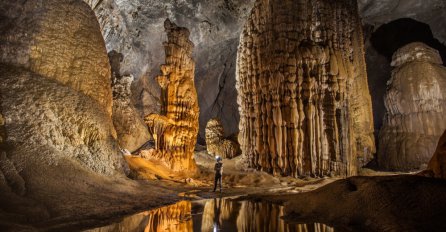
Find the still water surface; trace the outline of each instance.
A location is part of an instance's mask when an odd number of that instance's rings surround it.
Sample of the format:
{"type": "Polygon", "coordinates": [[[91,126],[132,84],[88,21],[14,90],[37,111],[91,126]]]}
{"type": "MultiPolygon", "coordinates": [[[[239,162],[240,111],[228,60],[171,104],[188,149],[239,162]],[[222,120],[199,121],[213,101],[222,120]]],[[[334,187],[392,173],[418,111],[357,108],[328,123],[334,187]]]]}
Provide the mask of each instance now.
{"type": "Polygon", "coordinates": [[[90,230],[88,232],[177,232],[231,232],[235,231],[248,232],[334,232],[333,228],[320,223],[302,224],[287,224],[281,218],[283,215],[283,207],[279,205],[263,202],[241,201],[236,201],[226,198],[217,198],[208,200],[192,201],[181,201],[176,204],[149,211],[142,212],[131,216],[125,217],[118,223],[90,230]]]}

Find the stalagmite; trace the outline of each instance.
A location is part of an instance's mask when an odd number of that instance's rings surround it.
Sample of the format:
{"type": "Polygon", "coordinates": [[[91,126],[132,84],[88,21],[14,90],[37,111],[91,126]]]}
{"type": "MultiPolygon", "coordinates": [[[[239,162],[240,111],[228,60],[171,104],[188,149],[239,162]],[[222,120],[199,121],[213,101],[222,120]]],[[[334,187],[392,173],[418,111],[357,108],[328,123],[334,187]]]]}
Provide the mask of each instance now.
{"type": "Polygon", "coordinates": [[[446,111],[446,68],[442,65],[442,61],[438,51],[420,42],[416,42],[407,45],[399,49],[394,53],[391,65],[394,67],[391,78],[388,83],[387,91],[385,97],[385,104],[387,111],[379,136],[379,141],[378,162],[380,167],[390,170],[406,171],[413,170],[417,170],[424,167],[434,153],[438,140],[446,128],[446,122],[443,117],[446,111]]]}
{"type": "Polygon", "coordinates": [[[353,175],[357,173],[357,168],[369,161],[375,151],[373,133],[373,120],[371,110],[371,102],[366,77],[361,23],[358,15],[356,2],[352,0],[331,1],[327,0],[257,0],[241,36],[237,60],[237,79],[238,101],[240,112],[240,134],[239,138],[242,150],[251,167],[277,174],[297,177],[305,175],[353,175]]]}
{"type": "Polygon", "coordinates": [[[189,32],[186,28],[178,27],[167,19],[164,24],[168,39],[164,44],[166,56],[166,64],[160,66],[162,74],[156,78],[161,88],[161,114],[152,114],[145,117],[145,121],[155,141],[155,149],[153,156],[166,162],[175,171],[195,169],[195,163],[193,159],[193,153],[195,146],[198,130],[198,117],[199,111],[198,106],[197,95],[194,83],[194,72],[195,64],[191,57],[194,45],[189,39],[189,32]]]}
{"type": "Polygon", "coordinates": [[[224,134],[224,130],[222,125],[219,119],[214,118],[214,119],[209,120],[206,126],[205,132],[206,140],[206,145],[208,153],[212,155],[216,155],[220,156],[224,158],[233,158],[236,156],[240,155],[241,151],[238,142],[230,138],[225,138],[224,134]]]}

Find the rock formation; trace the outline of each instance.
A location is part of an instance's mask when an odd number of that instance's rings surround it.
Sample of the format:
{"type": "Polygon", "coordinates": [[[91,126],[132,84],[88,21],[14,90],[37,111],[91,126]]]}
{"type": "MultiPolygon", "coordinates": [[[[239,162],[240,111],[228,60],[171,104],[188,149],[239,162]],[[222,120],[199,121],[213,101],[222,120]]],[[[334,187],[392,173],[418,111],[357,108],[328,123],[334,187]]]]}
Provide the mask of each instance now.
{"type": "Polygon", "coordinates": [[[189,39],[189,32],[186,28],[178,27],[168,19],[164,23],[168,40],[164,44],[166,56],[166,64],[161,65],[161,69],[162,75],[158,76],[157,80],[161,88],[161,107],[160,114],[151,114],[145,117],[145,121],[155,141],[155,149],[153,156],[163,160],[175,171],[195,169],[195,162],[193,156],[198,130],[198,117],[199,111],[198,106],[197,95],[194,83],[194,72],[195,64],[191,57],[194,45],[189,39]]]}
{"type": "Polygon", "coordinates": [[[252,167],[276,174],[289,175],[296,177],[304,175],[355,175],[358,167],[368,162],[374,152],[373,124],[370,95],[368,89],[365,67],[361,24],[358,16],[356,2],[352,0],[335,1],[321,0],[316,1],[304,0],[295,1],[287,0],[274,1],[258,0],[246,24],[240,40],[237,65],[237,77],[238,103],[240,107],[240,132],[239,141],[243,152],[252,167]]]}
{"type": "MultiPolygon", "coordinates": [[[[112,101],[110,83],[110,68],[103,40],[95,16],[85,3],[79,2],[70,2],[52,0],[19,3],[15,1],[3,1],[0,5],[0,16],[3,20],[0,26],[0,80],[1,150],[0,158],[1,182],[5,183],[16,193],[20,195],[48,187],[54,179],[50,174],[37,174],[50,170],[54,170],[66,165],[72,165],[72,169],[94,172],[110,175],[122,173],[124,162],[117,148],[115,140],[116,134],[111,119],[111,107],[112,101]]],[[[67,169],[63,171],[67,177],[71,171],[67,169]]]]}
{"type": "Polygon", "coordinates": [[[446,122],[443,117],[446,112],[446,95],[444,91],[446,88],[446,68],[442,65],[442,61],[437,51],[424,44],[416,42],[407,45],[401,48],[393,55],[393,59],[391,64],[394,68],[392,72],[392,76],[388,83],[387,92],[385,96],[385,104],[387,111],[379,136],[379,143],[378,160],[379,166],[388,170],[396,170],[400,171],[417,170],[426,165],[434,152],[438,140],[443,132],[446,128],[446,122]]]}
{"type": "Polygon", "coordinates": [[[240,146],[237,141],[235,141],[230,138],[226,138],[224,130],[222,125],[219,119],[216,118],[209,120],[206,126],[205,133],[206,141],[206,145],[208,153],[212,155],[218,155],[224,158],[233,158],[241,154],[240,146]]]}
{"type": "Polygon", "coordinates": [[[116,130],[120,147],[133,151],[137,149],[142,145],[149,140],[149,133],[146,126],[134,107],[131,101],[131,85],[134,79],[132,75],[121,75],[119,71],[120,64],[122,61],[122,54],[112,51],[108,53],[112,71],[112,82],[113,104],[113,123],[116,130]]]}

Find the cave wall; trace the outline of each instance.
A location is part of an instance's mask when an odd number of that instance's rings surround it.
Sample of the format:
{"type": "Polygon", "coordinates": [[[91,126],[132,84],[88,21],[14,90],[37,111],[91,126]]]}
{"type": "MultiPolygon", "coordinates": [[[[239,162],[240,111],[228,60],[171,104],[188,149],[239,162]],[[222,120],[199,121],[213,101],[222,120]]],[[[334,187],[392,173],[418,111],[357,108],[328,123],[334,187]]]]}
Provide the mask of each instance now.
{"type": "Polygon", "coordinates": [[[446,110],[446,103],[444,91],[446,87],[446,68],[441,64],[443,63],[438,51],[420,42],[407,44],[395,52],[391,63],[393,67],[392,76],[387,85],[387,89],[384,101],[387,110],[382,127],[379,134],[380,144],[378,152],[378,165],[386,170],[403,171],[418,170],[424,168],[434,152],[438,140],[446,127],[446,122],[443,117],[446,110]]]}
{"type": "Polygon", "coordinates": [[[371,159],[374,152],[373,123],[371,103],[366,77],[362,31],[355,1],[339,1],[335,3],[327,1],[259,1],[255,5],[241,35],[237,63],[237,77],[238,103],[240,107],[240,132],[239,139],[243,153],[252,167],[276,174],[290,175],[295,177],[305,175],[355,175],[358,167],[364,165],[371,159]],[[292,12],[302,12],[299,16],[292,12]]]}
{"type": "Polygon", "coordinates": [[[87,5],[81,1],[69,1],[52,0],[48,1],[2,1],[0,5],[0,15],[2,19],[0,26],[0,71],[0,106],[2,118],[2,130],[6,138],[2,138],[2,164],[7,160],[11,164],[7,171],[2,170],[7,179],[16,179],[9,182],[13,189],[17,189],[18,175],[25,181],[27,191],[41,190],[52,184],[54,170],[63,170],[65,177],[86,172],[91,172],[109,175],[122,174],[125,163],[120,154],[116,141],[116,133],[111,119],[112,105],[112,94],[110,86],[110,68],[104,42],[95,15],[87,5]]]}

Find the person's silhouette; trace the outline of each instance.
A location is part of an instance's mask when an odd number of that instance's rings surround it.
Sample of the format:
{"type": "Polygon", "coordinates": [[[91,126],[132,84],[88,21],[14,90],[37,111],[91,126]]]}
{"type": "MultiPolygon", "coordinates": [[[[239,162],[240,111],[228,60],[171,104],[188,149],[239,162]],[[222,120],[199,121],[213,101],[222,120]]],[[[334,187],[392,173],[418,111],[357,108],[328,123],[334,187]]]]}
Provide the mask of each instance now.
{"type": "Polygon", "coordinates": [[[213,191],[215,192],[217,187],[218,182],[220,186],[220,193],[222,190],[222,177],[223,167],[222,158],[218,156],[216,158],[216,163],[214,167],[215,172],[214,187],[213,191]]]}

